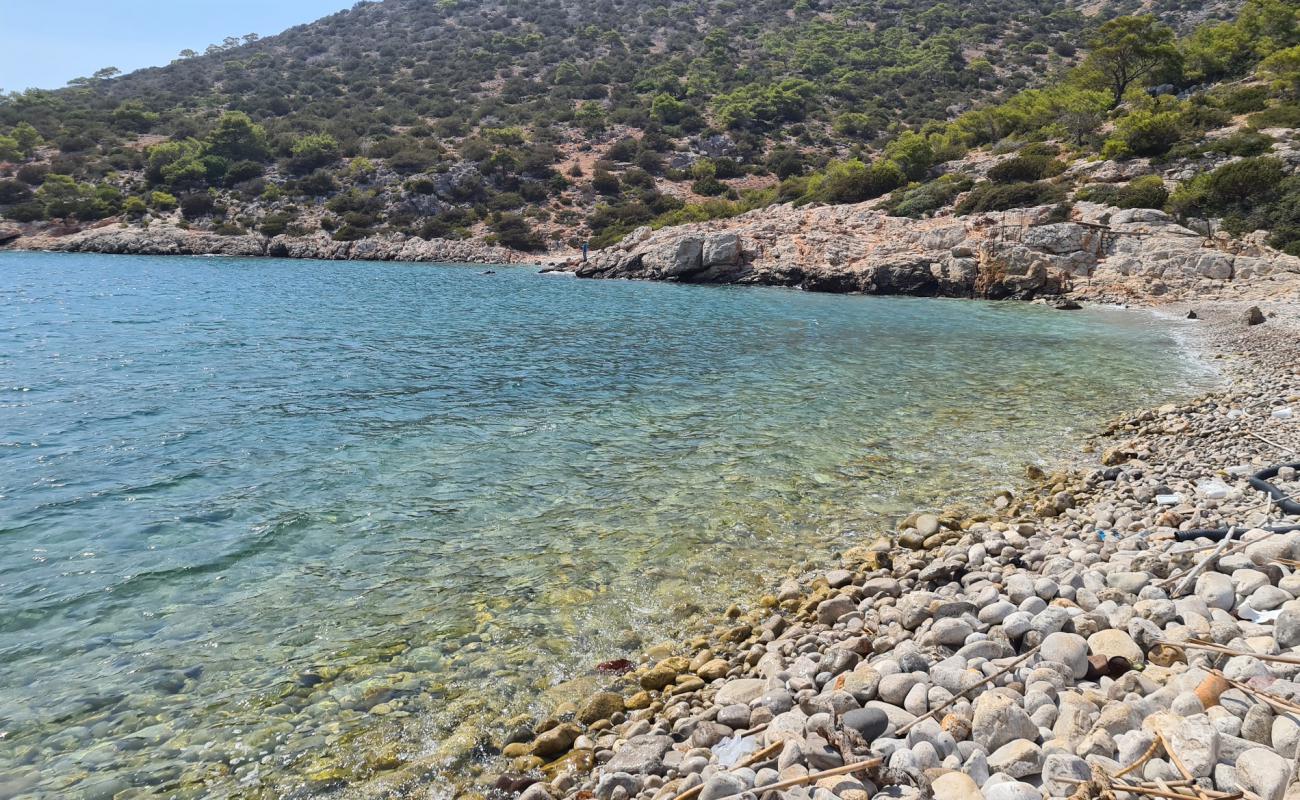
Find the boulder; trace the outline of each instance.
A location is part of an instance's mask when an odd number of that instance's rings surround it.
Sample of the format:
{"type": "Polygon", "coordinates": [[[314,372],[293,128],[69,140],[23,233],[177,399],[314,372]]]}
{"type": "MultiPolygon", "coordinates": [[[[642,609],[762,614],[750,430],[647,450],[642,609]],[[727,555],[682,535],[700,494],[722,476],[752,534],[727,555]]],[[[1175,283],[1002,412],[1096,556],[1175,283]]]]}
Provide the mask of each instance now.
{"type": "Polygon", "coordinates": [[[935,800],[984,800],[984,797],[975,781],[968,775],[962,772],[949,772],[935,779],[930,787],[935,800]]]}
{"type": "Polygon", "coordinates": [[[739,704],[748,704],[763,694],[766,688],[766,683],[763,679],[749,678],[733,680],[727,683],[719,690],[714,699],[715,705],[720,706],[739,704]]]}
{"type": "Polygon", "coordinates": [[[623,699],[621,695],[611,692],[600,692],[593,695],[586,701],[578,712],[577,719],[585,725],[590,725],[598,721],[608,719],[614,715],[625,710],[623,699]]]}
{"type": "Polygon", "coordinates": [[[1117,656],[1125,658],[1135,664],[1140,662],[1144,656],[1141,649],[1127,632],[1116,629],[1109,629],[1096,632],[1087,638],[1088,648],[1092,655],[1102,656],[1109,658],[1117,656]]]}
{"type": "Polygon", "coordinates": [[[739,236],[734,233],[723,233],[709,236],[704,240],[702,254],[703,267],[728,266],[736,264],[739,259],[741,250],[739,236]]]}
{"type": "Polygon", "coordinates": [[[1041,657],[1045,660],[1065,664],[1072,672],[1075,679],[1083,678],[1087,674],[1088,666],[1088,642],[1078,634],[1056,631],[1047,635],[1043,641],[1040,652],[1041,657]]]}
{"type": "Polygon", "coordinates": [[[642,265],[661,278],[678,278],[687,276],[703,269],[703,240],[695,237],[686,237],[673,242],[652,248],[642,255],[642,265]]]}
{"type": "Polygon", "coordinates": [[[550,759],[562,754],[572,748],[574,742],[581,731],[575,724],[567,723],[552,728],[538,735],[533,743],[532,750],[533,754],[545,759],[550,759]]]}
{"type": "Polygon", "coordinates": [[[1064,753],[1053,753],[1045,758],[1042,773],[1044,787],[1051,796],[1068,797],[1074,794],[1078,785],[1067,781],[1088,781],[1091,776],[1091,769],[1084,759],[1064,753]]]}
{"type": "Polygon", "coordinates": [[[974,740],[988,752],[993,752],[1007,743],[1018,739],[1035,740],[1038,736],[1038,729],[1024,709],[1004,693],[995,691],[981,694],[974,705],[974,714],[972,723],[974,740]]]}
{"type": "Polygon", "coordinates": [[[665,755],[674,743],[671,737],[664,735],[645,734],[633,737],[624,744],[602,768],[606,773],[623,772],[634,774],[664,774],[665,770],[663,761],[665,755]]]}
{"type": "Polygon", "coordinates": [[[1236,777],[1241,789],[1252,792],[1264,800],[1282,800],[1291,777],[1291,765],[1289,761],[1271,750],[1260,748],[1253,748],[1241,754],[1236,761],[1236,777]]]}
{"type": "Polygon", "coordinates": [[[1042,750],[1038,745],[1026,739],[1017,739],[1006,744],[993,751],[988,757],[989,768],[995,772],[1002,772],[1017,778],[1040,774],[1044,765],[1044,758],[1042,750]]]}

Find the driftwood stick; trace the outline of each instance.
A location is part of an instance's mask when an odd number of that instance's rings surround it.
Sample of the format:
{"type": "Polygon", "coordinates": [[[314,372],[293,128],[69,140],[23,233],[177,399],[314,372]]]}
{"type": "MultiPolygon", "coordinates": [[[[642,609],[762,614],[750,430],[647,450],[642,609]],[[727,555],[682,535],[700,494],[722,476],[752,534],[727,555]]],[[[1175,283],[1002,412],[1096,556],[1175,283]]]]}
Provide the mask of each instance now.
{"type": "Polygon", "coordinates": [[[765,723],[760,725],[759,725],[738,734],[739,736],[744,737],[751,736],[765,731],[769,727],[770,723],[765,723]]]}
{"type": "Polygon", "coordinates": [[[1259,434],[1248,430],[1247,434],[1282,451],[1293,453],[1297,452],[1296,448],[1291,447],[1278,443],[1266,438],[1259,434]]]}
{"type": "Polygon", "coordinates": [[[1175,642],[1162,640],[1157,643],[1180,649],[1192,649],[1203,650],[1229,656],[1248,656],[1264,661],[1296,665],[1300,665],[1300,658],[1287,656],[1263,654],[1250,651],[1241,651],[1194,639],[1190,639],[1184,642],[1175,642]]]}
{"type": "MultiPolygon", "coordinates": [[[[1219,558],[1242,551],[1251,543],[1238,540],[1218,554],[1219,558]]],[[[1177,555],[1191,555],[1221,548],[1222,542],[1212,544],[1188,550],[1178,551],[1177,555]]],[[[1180,570],[1155,584],[1161,587],[1168,587],[1188,574],[1186,570],[1180,570]]],[[[1166,549],[1166,554],[1172,554],[1171,549],[1166,549]]]]}
{"type": "Polygon", "coordinates": [[[1211,673],[1222,677],[1226,683],[1272,706],[1277,709],[1287,713],[1300,713],[1300,704],[1285,699],[1281,697],[1255,688],[1246,683],[1228,678],[1219,670],[1212,670],[1211,673]]]}
{"type": "Polygon", "coordinates": [[[1194,777],[1175,750],[1171,747],[1161,734],[1157,733],[1157,741],[1159,741],[1168,755],[1184,778],[1193,782],[1190,787],[1201,800],[1210,800],[1209,796],[1199,787],[1195,785],[1194,781],[1194,777]]]}
{"type": "Polygon", "coordinates": [[[1221,555],[1222,551],[1227,547],[1236,531],[1236,526],[1229,528],[1226,535],[1218,544],[1215,549],[1203,559],[1183,577],[1181,581],[1171,594],[1171,598],[1176,598],[1184,593],[1199,574],[1208,564],[1221,555]]]}
{"type": "MultiPolygon", "coordinates": [[[[1174,789],[1164,780],[1155,781],[1157,788],[1164,790],[1164,791],[1173,793],[1174,789]]],[[[1205,800],[1204,795],[1201,795],[1198,791],[1197,795],[1193,795],[1201,798],[1201,800],[1205,800]]]]}
{"type": "MultiPolygon", "coordinates": [[[[1147,795],[1155,797],[1166,798],[1170,800],[1200,800],[1194,795],[1168,792],[1143,786],[1120,783],[1114,783],[1109,788],[1116,792],[1147,795]]],[[[1067,778],[1056,778],[1059,782],[1075,785],[1082,785],[1088,782],[1067,778]]]]}
{"type": "Polygon", "coordinates": [[[900,727],[895,734],[896,737],[906,734],[911,728],[922,721],[933,717],[945,710],[968,693],[982,687],[986,684],[1006,674],[1028,658],[1037,653],[1042,645],[1038,645],[1018,657],[1008,666],[996,673],[985,678],[980,682],[969,687],[934,709],[900,727]]]}
{"type": "MultiPolygon", "coordinates": [[[[822,771],[756,788],[748,791],[758,794],[810,784],[823,778],[847,774],[873,768],[882,764],[883,760],[879,758],[872,759],[822,771]]],[[[733,793],[717,800],[724,800],[741,795],[733,793]]]]}
{"type": "MultiPolygon", "coordinates": [[[[781,740],[770,744],[747,757],[727,771],[746,767],[763,760],[778,750],[782,749],[785,742],[781,740]]],[[[677,795],[673,800],[690,800],[695,797],[702,791],[704,784],[702,783],[677,795]]]]}
{"type": "Polygon", "coordinates": [[[1112,777],[1112,781],[1119,778],[1132,771],[1139,768],[1152,758],[1158,750],[1160,746],[1160,740],[1155,739],[1143,754],[1135,761],[1112,777]]]}

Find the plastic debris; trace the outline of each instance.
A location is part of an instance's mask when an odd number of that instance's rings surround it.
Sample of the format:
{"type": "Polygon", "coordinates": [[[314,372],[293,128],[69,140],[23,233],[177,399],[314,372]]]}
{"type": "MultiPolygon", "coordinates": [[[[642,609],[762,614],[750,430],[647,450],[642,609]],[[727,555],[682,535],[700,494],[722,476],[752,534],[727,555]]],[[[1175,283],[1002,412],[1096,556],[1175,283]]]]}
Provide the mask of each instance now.
{"type": "Polygon", "coordinates": [[[723,769],[729,769],[737,764],[747,756],[755,752],[759,749],[758,741],[756,737],[742,738],[739,734],[719,742],[712,747],[712,751],[718,758],[719,766],[723,769]]]}
{"type": "Polygon", "coordinates": [[[1258,611],[1247,605],[1243,605],[1238,608],[1237,615],[1241,618],[1251,622],[1260,623],[1275,622],[1281,614],[1281,609],[1275,609],[1267,611],[1258,611]]]}
{"type": "Polygon", "coordinates": [[[1283,420],[1290,420],[1293,416],[1293,410],[1289,407],[1281,407],[1273,410],[1271,415],[1274,419],[1283,420]]]}
{"type": "Polygon", "coordinates": [[[1158,505],[1165,506],[1169,506],[1178,505],[1182,500],[1182,496],[1177,493],[1169,493],[1156,495],[1156,501],[1158,505]]]}
{"type": "Polygon", "coordinates": [[[1198,484],[1198,492],[1207,499],[1222,499],[1227,497],[1231,490],[1229,486],[1221,481],[1212,479],[1198,484]]]}

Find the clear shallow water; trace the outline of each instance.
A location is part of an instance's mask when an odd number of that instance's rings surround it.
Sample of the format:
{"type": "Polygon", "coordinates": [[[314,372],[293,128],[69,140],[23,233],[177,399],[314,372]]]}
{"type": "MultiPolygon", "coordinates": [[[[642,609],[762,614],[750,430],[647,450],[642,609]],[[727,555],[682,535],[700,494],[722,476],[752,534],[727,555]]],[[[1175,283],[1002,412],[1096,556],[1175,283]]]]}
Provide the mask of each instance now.
{"type": "MultiPolygon", "coordinates": [[[[521,269],[382,264],[0,253],[0,796],[107,797],[131,787],[172,796],[272,796],[375,775],[410,757],[451,752],[454,742],[519,710],[546,710],[564,691],[549,689],[603,661],[681,632],[695,616],[762,593],[795,562],[820,559],[884,529],[895,514],[987,494],[1115,411],[1185,393],[1204,378],[1181,357],[1169,324],[1117,311],[1062,312],[1022,305],[573,280],[521,269]]],[[[469,774],[473,765],[448,763],[449,774],[469,774]]]]}

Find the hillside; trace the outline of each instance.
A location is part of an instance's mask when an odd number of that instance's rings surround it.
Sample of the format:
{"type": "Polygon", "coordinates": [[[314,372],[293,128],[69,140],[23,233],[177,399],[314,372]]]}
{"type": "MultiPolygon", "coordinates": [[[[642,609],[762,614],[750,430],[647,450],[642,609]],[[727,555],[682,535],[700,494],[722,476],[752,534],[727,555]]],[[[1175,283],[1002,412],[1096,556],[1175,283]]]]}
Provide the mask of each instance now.
{"type": "Polygon", "coordinates": [[[232,39],[164,67],[118,76],[108,69],[59,91],[31,91],[0,98],[0,214],[12,221],[63,232],[110,220],[140,225],[168,221],[217,235],[326,233],[337,242],[393,233],[430,239],[476,238],[526,251],[571,248],[590,236],[603,246],[638,226],[728,214],[790,198],[802,178],[843,160],[870,160],[902,133],[990,104],[1066,71],[1081,58],[1078,48],[1107,17],[1149,10],[1181,31],[1235,12],[1232,3],[1049,3],[1042,0],[991,0],[937,5],[916,0],[721,0],[486,2],[388,0],[369,3],[267,39],[232,39]]]}

